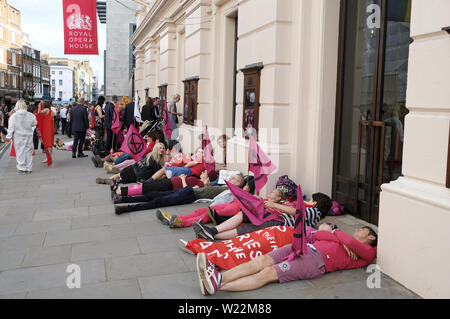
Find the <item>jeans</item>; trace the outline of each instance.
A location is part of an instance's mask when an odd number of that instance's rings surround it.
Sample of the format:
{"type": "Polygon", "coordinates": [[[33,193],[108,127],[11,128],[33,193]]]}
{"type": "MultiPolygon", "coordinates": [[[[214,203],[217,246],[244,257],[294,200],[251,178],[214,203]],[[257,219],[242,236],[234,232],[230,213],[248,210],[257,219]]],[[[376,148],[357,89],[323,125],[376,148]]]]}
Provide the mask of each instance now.
{"type": "Polygon", "coordinates": [[[72,152],[74,155],[77,151],[78,148],[78,154],[82,154],[83,152],[83,148],[86,135],[86,131],[81,131],[83,132],[74,132],[74,140],[72,148],[72,152]]]}
{"type": "Polygon", "coordinates": [[[166,167],[164,168],[166,172],[167,178],[171,178],[177,176],[179,176],[183,174],[188,176],[192,175],[192,172],[190,168],[182,167],[166,167]],[[172,172],[168,174],[167,174],[168,172],[172,172]]]}
{"type": "Polygon", "coordinates": [[[153,209],[163,207],[178,205],[183,205],[193,203],[196,199],[193,188],[191,187],[187,187],[182,189],[162,192],[151,192],[144,195],[134,196],[128,196],[122,197],[122,203],[130,203],[139,202],[138,204],[132,205],[128,205],[129,211],[135,211],[153,209]]]}
{"type": "Polygon", "coordinates": [[[124,162],[124,161],[132,159],[132,156],[126,153],[123,154],[123,155],[119,157],[114,161],[114,165],[117,165],[124,162]]]}

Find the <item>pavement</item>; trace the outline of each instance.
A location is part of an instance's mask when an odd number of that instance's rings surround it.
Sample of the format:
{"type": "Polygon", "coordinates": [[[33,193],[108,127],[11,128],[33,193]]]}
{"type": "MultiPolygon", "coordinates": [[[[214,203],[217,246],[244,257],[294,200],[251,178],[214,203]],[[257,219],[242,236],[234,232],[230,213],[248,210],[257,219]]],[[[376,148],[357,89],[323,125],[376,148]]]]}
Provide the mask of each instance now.
{"type": "MultiPolygon", "coordinates": [[[[419,297],[387,276],[381,273],[381,288],[368,289],[367,281],[370,274],[364,269],[348,270],[327,274],[319,279],[299,281],[283,284],[274,283],[254,291],[233,293],[221,292],[209,297],[202,296],[199,288],[195,264],[195,257],[180,250],[177,245],[178,239],[190,240],[195,238],[192,228],[170,229],[155,218],[155,210],[137,212],[115,216],[108,186],[95,184],[95,178],[108,176],[103,169],[95,168],[89,158],[72,159],[70,152],[53,150],[54,165],[50,168],[40,162],[46,156],[39,150],[34,158],[33,173],[28,175],[16,175],[15,161],[6,153],[0,160],[0,298],[102,298],[201,299],[205,298],[232,299],[292,299],[313,298],[414,299],[419,297]],[[66,282],[71,273],[66,271],[69,264],[79,264],[81,272],[81,288],[68,289],[66,282]]],[[[327,217],[329,221],[336,223],[343,230],[352,233],[355,228],[368,224],[351,216],[327,217]]],[[[192,204],[167,208],[168,213],[181,215],[191,212],[206,204],[192,204]]]]}

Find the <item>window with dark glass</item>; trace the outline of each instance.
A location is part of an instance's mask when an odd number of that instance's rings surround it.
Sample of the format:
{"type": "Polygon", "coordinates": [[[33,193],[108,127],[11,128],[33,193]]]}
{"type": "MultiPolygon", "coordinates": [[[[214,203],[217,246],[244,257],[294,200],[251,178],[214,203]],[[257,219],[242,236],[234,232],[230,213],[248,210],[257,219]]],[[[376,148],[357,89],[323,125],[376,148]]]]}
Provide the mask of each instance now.
{"type": "Polygon", "coordinates": [[[260,84],[261,70],[263,67],[262,62],[257,64],[251,65],[241,70],[244,75],[244,87],[243,110],[243,125],[244,137],[247,138],[250,136],[254,136],[257,140],[258,124],[259,120],[260,94],[260,84]]]}
{"type": "Polygon", "coordinates": [[[183,123],[190,125],[194,125],[194,123],[197,118],[198,93],[198,84],[199,78],[195,76],[194,78],[190,78],[183,81],[184,85],[184,89],[183,112],[183,123]]]}
{"type": "MultiPolygon", "coordinates": [[[[160,114],[164,114],[164,107],[167,100],[167,84],[163,84],[159,86],[159,90],[160,106],[160,114]]],[[[167,103],[169,104],[168,101],[167,103]]]]}

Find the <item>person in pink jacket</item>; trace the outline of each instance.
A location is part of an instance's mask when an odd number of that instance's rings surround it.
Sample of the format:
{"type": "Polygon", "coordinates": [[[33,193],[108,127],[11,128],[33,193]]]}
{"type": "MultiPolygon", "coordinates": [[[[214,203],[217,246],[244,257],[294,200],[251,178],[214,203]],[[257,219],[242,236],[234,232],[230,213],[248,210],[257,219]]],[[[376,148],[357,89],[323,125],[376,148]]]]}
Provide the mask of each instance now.
{"type": "Polygon", "coordinates": [[[292,253],[291,245],[287,245],[270,253],[261,256],[249,262],[240,265],[221,274],[214,264],[209,261],[204,253],[198,253],[197,258],[197,272],[201,290],[203,295],[211,295],[219,290],[228,291],[244,291],[258,289],[269,283],[274,282],[283,283],[296,280],[319,278],[327,272],[364,267],[372,263],[376,256],[377,234],[369,227],[364,227],[356,230],[352,236],[338,229],[331,230],[331,226],[328,230],[322,230],[312,233],[313,239],[308,241],[313,243],[308,245],[308,253],[301,256],[297,256],[290,262],[287,257],[292,253]]]}

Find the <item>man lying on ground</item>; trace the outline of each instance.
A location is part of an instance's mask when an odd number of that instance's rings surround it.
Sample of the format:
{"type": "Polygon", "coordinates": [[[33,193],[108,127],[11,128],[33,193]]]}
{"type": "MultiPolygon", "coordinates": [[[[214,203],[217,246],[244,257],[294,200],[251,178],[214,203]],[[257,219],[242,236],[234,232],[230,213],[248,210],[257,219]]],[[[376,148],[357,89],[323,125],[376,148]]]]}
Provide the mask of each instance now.
{"type": "MultiPolygon", "coordinates": [[[[205,253],[209,261],[222,270],[228,270],[252,260],[262,255],[269,253],[286,245],[292,244],[294,231],[293,227],[277,226],[273,226],[244,235],[235,237],[229,240],[217,242],[211,242],[200,239],[195,239],[188,242],[182,239],[178,240],[178,245],[181,250],[187,253],[194,255],[201,253],[205,253]]],[[[306,237],[307,243],[313,244],[315,240],[312,235],[319,230],[325,230],[332,231],[338,227],[330,223],[324,222],[317,229],[306,226],[306,237]]],[[[357,256],[347,248],[350,257],[356,260],[357,256]]]]}
{"type": "MultiPolygon", "coordinates": [[[[120,198],[120,203],[139,203],[123,206],[115,205],[115,213],[119,215],[126,212],[131,212],[135,211],[152,209],[169,206],[190,204],[201,198],[208,198],[212,199],[229,188],[226,186],[209,186],[201,188],[197,188],[189,187],[186,182],[186,178],[182,179],[184,189],[180,189],[162,192],[151,192],[144,195],[134,196],[124,196],[120,198]]],[[[233,176],[228,182],[241,188],[244,184],[245,180],[242,174],[233,176]]]]}
{"type": "Polygon", "coordinates": [[[279,249],[233,268],[221,274],[214,264],[209,261],[204,253],[199,253],[196,260],[198,277],[201,291],[203,295],[211,295],[220,290],[225,291],[246,291],[260,288],[269,283],[276,282],[283,283],[291,281],[317,278],[334,271],[364,267],[372,263],[376,256],[377,234],[369,227],[364,227],[355,231],[352,236],[338,229],[331,231],[318,231],[313,234],[314,244],[308,244],[307,253],[300,256],[295,256],[292,260],[288,259],[292,252],[292,243],[279,249]],[[358,259],[354,260],[348,253],[344,245],[356,254],[358,259]]]}
{"type": "MultiPolygon", "coordinates": [[[[179,228],[190,227],[195,222],[207,223],[211,221],[215,224],[223,222],[240,212],[239,204],[234,199],[234,197],[228,202],[221,203],[224,193],[230,190],[225,190],[213,199],[213,204],[205,208],[200,208],[189,214],[180,216],[176,215],[170,215],[161,209],[156,212],[157,218],[164,224],[172,228],[179,228]],[[214,204],[215,202],[219,202],[219,204],[214,204]]],[[[248,192],[250,192],[250,188],[248,184],[243,189],[248,192]]]]}
{"type": "MultiPolygon", "coordinates": [[[[265,222],[260,225],[254,225],[246,214],[241,211],[237,214],[219,225],[215,227],[209,227],[197,222],[192,223],[197,238],[201,238],[206,240],[213,241],[216,239],[228,239],[272,226],[288,226],[293,227],[295,222],[296,206],[296,202],[286,202],[283,204],[279,203],[285,200],[284,192],[279,189],[274,189],[267,197],[264,203],[266,213],[265,216],[275,215],[276,218],[265,222]]],[[[305,215],[305,224],[310,227],[315,227],[320,220],[325,217],[331,207],[332,203],[331,199],[326,195],[322,193],[316,193],[312,195],[312,201],[306,202],[305,215]]]]}

